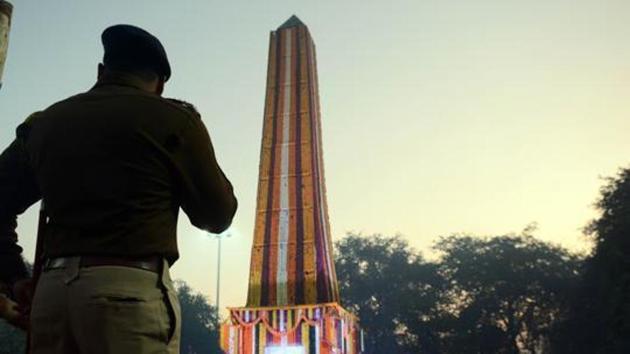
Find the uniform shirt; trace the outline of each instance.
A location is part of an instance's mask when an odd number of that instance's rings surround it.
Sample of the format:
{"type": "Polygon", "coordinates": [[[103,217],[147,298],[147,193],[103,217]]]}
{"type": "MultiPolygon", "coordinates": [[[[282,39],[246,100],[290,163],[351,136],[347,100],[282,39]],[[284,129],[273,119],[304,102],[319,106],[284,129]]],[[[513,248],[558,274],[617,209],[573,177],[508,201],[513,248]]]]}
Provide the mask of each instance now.
{"type": "Polygon", "coordinates": [[[178,257],[176,226],[180,206],[194,226],[215,233],[223,231],[230,225],[237,206],[232,187],[217,163],[209,135],[197,112],[191,106],[179,101],[169,100],[141,90],[130,80],[101,80],[90,91],[71,97],[29,117],[17,130],[16,138],[0,156],[0,281],[10,282],[26,275],[16,234],[17,216],[43,197],[49,219],[43,238],[43,253],[45,257],[88,255],[143,257],[153,255],[163,256],[172,264],[178,257]]]}

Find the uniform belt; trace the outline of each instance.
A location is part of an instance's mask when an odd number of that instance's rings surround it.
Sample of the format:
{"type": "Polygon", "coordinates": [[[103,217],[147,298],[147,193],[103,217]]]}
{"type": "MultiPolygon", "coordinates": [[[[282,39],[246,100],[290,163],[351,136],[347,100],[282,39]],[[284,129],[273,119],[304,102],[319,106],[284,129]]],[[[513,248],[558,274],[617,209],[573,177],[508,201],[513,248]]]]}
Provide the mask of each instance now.
{"type": "MultiPolygon", "coordinates": [[[[162,262],[162,258],[156,256],[140,258],[128,258],[105,256],[80,256],[80,267],[109,266],[120,266],[141,269],[157,273],[159,273],[162,262]]],[[[54,269],[65,268],[72,264],[73,259],[77,257],[55,257],[55,258],[47,258],[43,265],[43,271],[54,269]]]]}

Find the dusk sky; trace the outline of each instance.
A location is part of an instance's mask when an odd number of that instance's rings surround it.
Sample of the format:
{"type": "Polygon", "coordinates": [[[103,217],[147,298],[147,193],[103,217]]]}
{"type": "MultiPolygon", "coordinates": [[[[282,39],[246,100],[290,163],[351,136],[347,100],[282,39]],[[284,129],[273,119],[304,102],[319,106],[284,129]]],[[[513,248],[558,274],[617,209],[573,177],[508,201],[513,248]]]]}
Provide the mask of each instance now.
{"type": "MultiPolygon", "coordinates": [[[[10,0],[14,4],[13,24],[0,98],[0,144],[4,149],[14,137],[14,130],[28,115],[70,95],[89,89],[96,79],[96,68],[102,57],[100,34],[109,24],[130,23],[144,28],[162,40],[174,71],[163,95],[187,100],[197,106],[212,137],[219,162],[234,185],[240,206],[224,245],[221,306],[244,306],[253,227],[263,113],[269,33],[295,13],[309,28],[316,44],[322,113],[324,157],[331,227],[337,241],[348,232],[400,234],[414,247],[430,255],[430,245],[441,236],[457,233],[496,235],[520,231],[533,222],[539,224],[535,236],[580,252],[589,248],[581,230],[596,213],[593,207],[605,177],[630,164],[630,2],[626,0],[542,0],[518,1],[493,0],[333,1],[238,1],[89,0],[40,1],[10,0]]],[[[217,241],[191,226],[182,213],[179,228],[180,259],[172,271],[214,301],[217,241]]],[[[33,257],[37,207],[33,207],[20,219],[19,233],[28,258],[33,257]]]]}

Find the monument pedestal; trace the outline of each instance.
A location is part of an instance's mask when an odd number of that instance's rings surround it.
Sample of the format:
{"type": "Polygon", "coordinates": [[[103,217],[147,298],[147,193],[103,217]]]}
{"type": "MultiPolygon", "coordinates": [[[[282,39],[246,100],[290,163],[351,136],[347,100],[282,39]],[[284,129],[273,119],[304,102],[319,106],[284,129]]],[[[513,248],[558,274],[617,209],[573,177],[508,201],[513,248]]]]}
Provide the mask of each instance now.
{"type": "Polygon", "coordinates": [[[362,352],[362,334],[358,326],[356,318],[336,303],[325,304],[290,306],[281,307],[237,308],[230,308],[230,318],[222,325],[221,340],[221,348],[228,354],[331,354],[335,353],[354,354],[362,352]]]}

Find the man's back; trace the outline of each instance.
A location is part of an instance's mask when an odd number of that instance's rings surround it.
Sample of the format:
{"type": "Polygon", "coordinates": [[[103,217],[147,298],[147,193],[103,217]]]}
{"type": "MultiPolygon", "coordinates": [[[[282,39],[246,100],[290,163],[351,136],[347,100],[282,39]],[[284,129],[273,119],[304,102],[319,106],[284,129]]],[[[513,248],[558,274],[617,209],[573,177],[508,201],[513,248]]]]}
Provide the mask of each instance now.
{"type": "Polygon", "coordinates": [[[49,257],[83,254],[144,256],[158,254],[165,256],[171,263],[177,258],[176,233],[177,214],[181,204],[196,226],[219,230],[230,223],[236,204],[231,194],[231,186],[217,167],[207,132],[195,110],[179,103],[144,92],[135,87],[116,84],[101,83],[91,90],[57,103],[32,117],[22,128],[28,131],[27,149],[50,218],[45,237],[45,253],[49,257]],[[206,166],[194,166],[195,161],[206,166]],[[230,193],[225,193],[226,185],[230,193]]]}
{"type": "Polygon", "coordinates": [[[172,72],[166,52],[159,40],[141,28],[129,25],[115,25],[106,29],[101,36],[104,48],[103,62],[98,65],[98,82],[88,92],[71,97],[29,117],[16,131],[16,138],[0,155],[0,285],[6,284],[21,307],[15,323],[24,327],[30,321],[30,349],[33,354],[51,354],[178,353],[181,327],[181,312],[169,268],[178,258],[176,229],[179,207],[185,211],[193,225],[211,232],[221,232],[229,226],[236,210],[236,202],[231,185],[217,163],[209,136],[198,114],[190,104],[160,97],[172,72]],[[37,287],[34,296],[29,289],[33,283],[23,261],[16,231],[18,215],[41,198],[46,208],[41,237],[43,253],[36,258],[37,287]]]}

